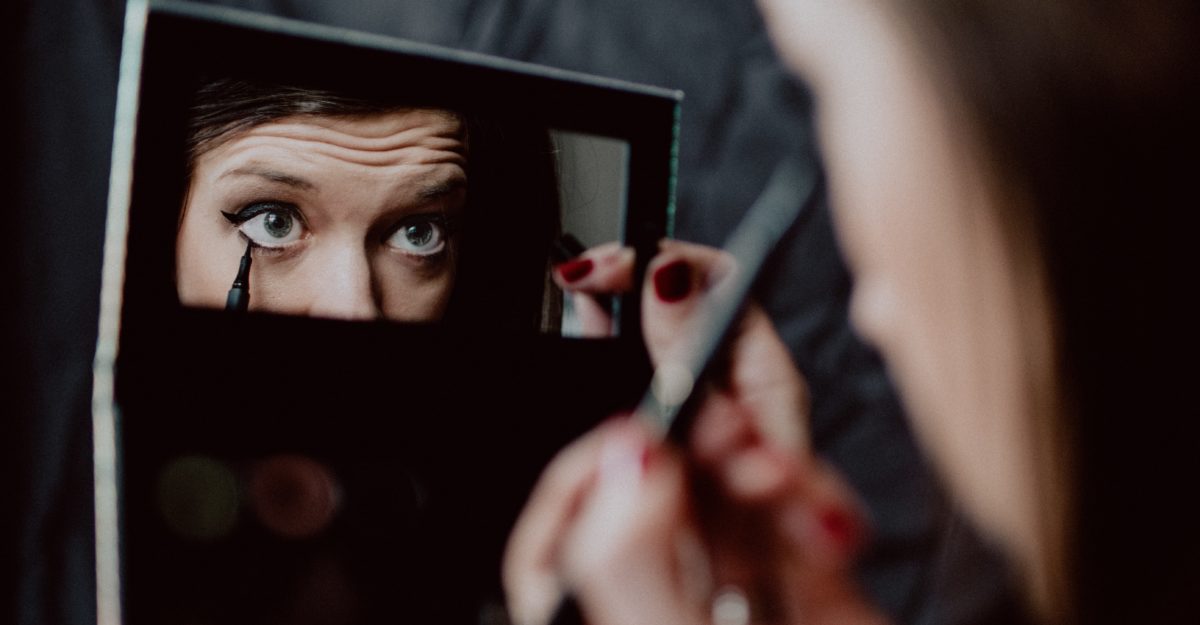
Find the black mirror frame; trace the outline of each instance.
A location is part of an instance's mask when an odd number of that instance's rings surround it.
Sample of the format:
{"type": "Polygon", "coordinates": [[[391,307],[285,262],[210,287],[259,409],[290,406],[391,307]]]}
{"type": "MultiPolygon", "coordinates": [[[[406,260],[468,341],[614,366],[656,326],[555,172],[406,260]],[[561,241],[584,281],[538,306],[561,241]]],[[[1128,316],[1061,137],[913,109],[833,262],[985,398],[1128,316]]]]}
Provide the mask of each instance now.
{"type": "MultiPolygon", "coordinates": [[[[107,226],[100,334],[95,366],[94,403],[98,607],[100,622],[141,622],[149,615],[135,605],[148,591],[146,562],[161,546],[146,537],[154,472],[169,455],[202,450],[240,457],[289,449],[336,459],[364,453],[412,455],[414,464],[443,470],[423,447],[445,449],[444,441],[480,463],[510,462],[511,483],[480,485],[486,500],[502,511],[477,542],[459,548],[464,558],[473,544],[487,552],[479,561],[491,567],[521,493],[555,449],[601,418],[636,401],[650,375],[641,342],[636,292],[620,310],[621,336],[597,342],[552,337],[489,337],[468,333],[449,336],[439,325],[365,324],[264,315],[238,317],[180,306],[174,287],[173,264],[177,211],[162,208],[183,195],[185,109],[198,75],[224,75],[337,90],[358,80],[348,67],[371,67],[376,74],[403,72],[428,88],[430,105],[469,102],[484,96],[497,111],[518,112],[559,129],[620,139],[629,145],[624,242],[637,250],[639,277],[662,239],[672,231],[680,93],[475,54],[230,9],[182,2],[133,0],[127,9],[107,226]],[[286,346],[271,356],[275,369],[302,389],[321,383],[337,391],[293,398],[278,406],[229,381],[229,365],[239,363],[239,348],[275,331],[306,336],[305,345],[286,346]],[[447,403],[415,398],[414,411],[434,417],[401,423],[343,416],[371,413],[383,399],[347,389],[385,389],[403,379],[447,403]],[[480,396],[493,405],[527,405],[527,417],[497,424],[485,418],[467,425],[471,436],[463,436],[462,416],[477,406],[480,396]],[[395,361],[373,351],[392,344],[432,356],[419,366],[395,361]],[[585,406],[573,421],[558,414],[567,401],[585,406]],[[302,362],[325,362],[322,372],[305,371],[302,362]],[[134,609],[121,621],[123,603],[134,609]],[[458,381],[470,387],[461,399],[458,381]]],[[[439,486],[475,484],[477,472],[447,470],[439,486]]],[[[488,592],[490,572],[475,572],[463,592],[488,592]]],[[[458,502],[439,512],[451,531],[467,503],[458,502]]]]}

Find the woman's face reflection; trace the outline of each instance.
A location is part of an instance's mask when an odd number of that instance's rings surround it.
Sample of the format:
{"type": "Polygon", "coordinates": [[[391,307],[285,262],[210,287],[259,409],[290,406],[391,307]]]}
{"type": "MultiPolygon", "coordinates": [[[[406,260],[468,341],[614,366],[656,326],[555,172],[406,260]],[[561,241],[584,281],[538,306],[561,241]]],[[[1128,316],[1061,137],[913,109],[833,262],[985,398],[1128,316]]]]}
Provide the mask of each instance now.
{"type": "Polygon", "coordinates": [[[287,117],[241,131],[195,158],[177,242],[177,275],[179,298],[188,306],[222,307],[247,244],[254,246],[250,288],[250,309],[332,318],[416,321],[440,319],[454,285],[458,252],[455,230],[466,202],[466,143],[464,122],[452,112],[426,109],[408,109],[354,117],[304,116],[287,117]]]}

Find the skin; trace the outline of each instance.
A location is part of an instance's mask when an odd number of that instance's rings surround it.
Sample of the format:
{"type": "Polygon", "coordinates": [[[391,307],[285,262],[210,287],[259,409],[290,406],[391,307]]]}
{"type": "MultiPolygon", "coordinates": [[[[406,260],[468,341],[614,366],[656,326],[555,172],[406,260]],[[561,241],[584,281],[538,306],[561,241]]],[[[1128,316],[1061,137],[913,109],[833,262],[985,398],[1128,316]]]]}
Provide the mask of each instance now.
{"type": "MultiPolygon", "coordinates": [[[[503,572],[510,614],[518,625],[545,625],[563,588],[572,589],[592,625],[653,622],[665,625],[708,622],[711,596],[721,587],[752,589],[756,604],[767,603],[787,622],[874,625],[885,621],[861,594],[851,575],[854,557],[870,530],[862,505],[836,472],[812,455],[807,437],[808,389],[762,309],[751,304],[732,340],[726,373],[707,388],[689,440],[682,450],[666,449],[638,421],[619,416],[563,450],[543,473],[510,537],[503,572]]],[[[729,259],[716,249],[666,240],[650,264],[642,298],[644,333],[652,359],[660,363],[671,359],[707,284],[728,271],[729,259]],[[653,277],[681,263],[688,267],[686,297],[658,297],[653,277]]],[[[575,296],[624,292],[633,287],[633,255],[629,249],[606,244],[583,254],[595,267],[585,278],[569,281],[556,272],[556,281],[575,296]]]]}
{"type": "Polygon", "coordinates": [[[202,154],[195,163],[177,241],[177,278],[179,297],[186,306],[222,307],[249,238],[257,243],[250,279],[250,309],[339,319],[425,321],[441,318],[454,285],[457,243],[451,229],[441,228],[438,219],[453,221],[461,215],[466,198],[466,126],[452,113],[436,110],[410,109],[357,117],[295,116],[249,128],[202,154]],[[267,227],[265,214],[235,226],[222,213],[236,213],[256,205],[292,215],[291,226],[267,227]]]}
{"type": "MultiPolygon", "coordinates": [[[[812,86],[838,236],[856,280],[851,304],[854,325],[883,353],[921,442],[965,511],[1022,566],[1036,603],[1042,581],[1036,563],[1040,549],[1032,427],[1038,390],[1052,382],[1050,314],[1037,252],[1000,219],[999,200],[971,131],[938,71],[897,19],[869,0],[765,0],[763,10],[782,58],[812,86]]],[[[812,454],[805,438],[807,399],[800,376],[764,314],[752,305],[730,349],[727,375],[708,388],[691,438],[682,449],[665,449],[634,421],[606,424],[566,449],[547,468],[510,538],[504,570],[510,610],[519,625],[544,624],[560,592],[570,589],[592,625],[647,623],[708,623],[715,590],[731,583],[749,595],[752,622],[867,624],[886,620],[862,595],[852,577],[852,561],[869,523],[842,480],[812,454]],[[704,556],[698,559],[677,546],[698,543],[704,556]]],[[[651,357],[661,364],[687,335],[685,319],[720,264],[718,251],[668,242],[650,267],[643,298],[643,325],[651,357]],[[665,301],[654,296],[655,271],[682,259],[691,268],[692,294],[680,301],[665,301]]],[[[629,254],[613,246],[589,250],[595,269],[582,280],[556,279],[573,296],[626,291],[631,287],[629,254]]]]}
{"type": "Polygon", "coordinates": [[[840,2],[763,0],[763,10],[782,59],[811,84],[817,103],[817,124],[827,167],[836,231],[855,279],[851,308],[854,325],[865,338],[880,349],[909,412],[918,437],[952,491],[980,527],[1017,558],[1031,579],[1040,552],[1031,425],[1036,398],[1030,396],[1029,386],[1043,387],[1050,374],[1050,316],[1040,258],[1032,246],[1015,243],[1005,224],[972,132],[937,68],[898,19],[873,0],[840,2]]]}

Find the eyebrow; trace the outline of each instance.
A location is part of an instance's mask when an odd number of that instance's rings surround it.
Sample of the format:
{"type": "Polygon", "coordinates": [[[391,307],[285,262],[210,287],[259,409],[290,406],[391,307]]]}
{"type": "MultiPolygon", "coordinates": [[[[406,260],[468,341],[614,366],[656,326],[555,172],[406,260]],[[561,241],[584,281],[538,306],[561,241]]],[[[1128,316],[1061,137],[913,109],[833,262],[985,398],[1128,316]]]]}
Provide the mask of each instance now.
{"type": "Polygon", "coordinates": [[[275,170],[252,167],[243,167],[227,171],[218,176],[218,179],[230,176],[252,176],[262,178],[296,188],[308,190],[314,189],[315,185],[311,182],[303,178],[275,170]]]}
{"type": "Polygon", "coordinates": [[[427,185],[418,190],[418,197],[423,201],[431,201],[439,199],[456,191],[466,187],[466,180],[460,177],[455,177],[438,181],[427,185]]]}

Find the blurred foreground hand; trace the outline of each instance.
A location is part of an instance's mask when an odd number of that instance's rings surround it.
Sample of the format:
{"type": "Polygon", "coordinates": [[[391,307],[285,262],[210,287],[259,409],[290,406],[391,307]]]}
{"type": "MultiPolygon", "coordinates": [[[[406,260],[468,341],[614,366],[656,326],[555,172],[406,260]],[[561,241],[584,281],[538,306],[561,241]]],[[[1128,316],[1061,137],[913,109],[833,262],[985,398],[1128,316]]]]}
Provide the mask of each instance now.
{"type": "MultiPolygon", "coordinates": [[[[812,456],[807,439],[807,387],[764,312],[751,303],[733,337],[715,380],[708,380],[685,450],[662,444],[635,416],[614,417],[562,451],[544,471],[511,535],[502,569],[510,613],[516,625],[547,625],[565,593],[574,595],[590,625],[744,625],[751,623],[874,625],[886,621],[863,597],[852,577],[853,560],[867,539],[863,510],[843,480],[829,467],[812,456]]],[[[716,249],[666,240],[648,270],[643,293],[643,331],[654,362],[666,360],[689,338],[680,334],[705,289],[733,262],[716,249]]],[[[597,247],[560,266],[554,277],[583,310],[591,310],[597,328],[608,328],[602,307],[587,308],[587,298],[625,292],[632,288],[633,253],[613,244],[597,247]]]]}

